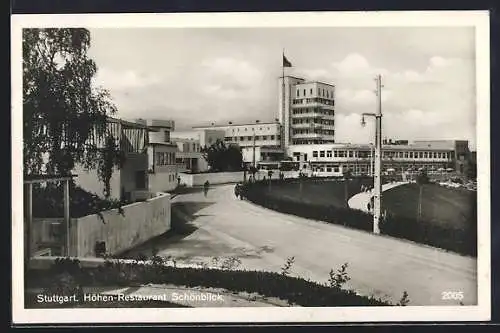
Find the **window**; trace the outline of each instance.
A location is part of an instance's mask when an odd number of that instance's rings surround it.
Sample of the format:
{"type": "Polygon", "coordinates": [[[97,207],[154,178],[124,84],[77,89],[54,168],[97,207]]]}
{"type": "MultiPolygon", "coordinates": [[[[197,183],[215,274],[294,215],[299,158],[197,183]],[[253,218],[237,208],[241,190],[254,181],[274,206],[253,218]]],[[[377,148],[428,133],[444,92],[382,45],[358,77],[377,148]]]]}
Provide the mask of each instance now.
{"type": "Polygon", "coordinates": [[[311,156],[315,157],[318,157],[318,151],[313,151],[313,155],[311,156]]]}
{"type": "Polygon", "coordinates": [[[300,95],[300,91],[301,90],[297,89],[296,94],[297,97],[301,96],[300,95]]]}
{"type": "Polygon", "coordinates": [[[305,97],[306,93],[306,90],[304,88],[303,90],[303,94],[305,97]]]}
{"type": "Polygon", "coordinates": [[[274,140],[275,138],[275,136],[273,135],[271,135],[271,140],[274,140]]]}
{"type": "Polygon", "coordinates": [[[325,157],[325,151],[321,150],[323,151],[320,151],[320,157],[325,157]]]}
{"type": "Polygon", "coordinates": [[[164,140],[165,142],[169,142],[170,140],[170,133],[169,131],[165,131],[164,134],[164,140]]]}
{"type": "Polygon", "coordinates": [[[310,92],[311,96],[313,93],[313,89],[311,87],[310,92]]]}
{"type": "Polygon", "coordinates": [[[325,156],[329,157],[332,157],[332,152],[333,151],[329,150],[325,153],[328,154],[325,156]]]}
{"type": "Polygon", "coordinates": [[[267,136],[263,135],[265,136],[262,136],[263,141],[264,140],[267,140],[267,136]]]}
{"type": "Polygon", "coordinates": [[[250,141],[252,140],[252,136],[248,136],[247,138],[249,142],[250,141]]]}

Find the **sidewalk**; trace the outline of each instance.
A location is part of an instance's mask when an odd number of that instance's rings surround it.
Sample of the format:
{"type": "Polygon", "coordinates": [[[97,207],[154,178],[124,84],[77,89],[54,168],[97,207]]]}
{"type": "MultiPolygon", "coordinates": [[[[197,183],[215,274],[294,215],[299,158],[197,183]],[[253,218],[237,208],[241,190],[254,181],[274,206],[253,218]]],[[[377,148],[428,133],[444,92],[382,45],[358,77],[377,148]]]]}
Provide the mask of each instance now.
{"type": "MultiPolygon", "coordinates": [[[[361,210],[365,212],[369,212],[368,208],[367,206],[374,194],[372,189],[371,191],[359,193],[353,196],[348,200],[348,204],[350,208],[355,209],[361,210]]],[[[382,185],[382,192],[393,188],[402,185],[409,183],[407,182],[397,182],[393,183],[390,183],[382,185]]]]}

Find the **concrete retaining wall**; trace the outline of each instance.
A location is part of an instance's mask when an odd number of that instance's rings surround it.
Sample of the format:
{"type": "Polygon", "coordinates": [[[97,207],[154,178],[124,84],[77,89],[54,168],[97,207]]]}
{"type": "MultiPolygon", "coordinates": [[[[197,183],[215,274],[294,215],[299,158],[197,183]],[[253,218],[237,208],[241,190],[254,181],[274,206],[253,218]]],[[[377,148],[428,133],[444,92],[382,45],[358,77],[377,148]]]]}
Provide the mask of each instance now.
{"type": "Polygon", "coordinates": [[[231,172],[209,173],[191,174],[183,173],[179,173],[181,180],[181,184],[184,184],[189,187],[197,186],[201,186],[208,180],[210,184],[222,184],[242,182],[243,181],[244,173],[242,170],[237,172],[231,172]]]}
{"type": "MultiPolygon", "coordinates": [[[[134,203],[123,207],[123,215],[116,209],[102,212],[103,220],[96,214],[70,220],[70,255],[78,257],[95,257],[95,242],[105,242],[107,254],[116,254],[130,249],[154,237],[163,234],[171,228],[171,206],[169,193],[161,195],[143,202],[134,203]]],[[[43,246],[56,243],[63,245],[65,229],[63,223],[63,219],[47,219],[39,218],[34,220],[34,241],[35,245],[43,246]],[[58,237],[54,235],[54,230],[60,230],[62,235],[58,237]],[[54,225],[60,225],[59,229],[54,225]]]]}

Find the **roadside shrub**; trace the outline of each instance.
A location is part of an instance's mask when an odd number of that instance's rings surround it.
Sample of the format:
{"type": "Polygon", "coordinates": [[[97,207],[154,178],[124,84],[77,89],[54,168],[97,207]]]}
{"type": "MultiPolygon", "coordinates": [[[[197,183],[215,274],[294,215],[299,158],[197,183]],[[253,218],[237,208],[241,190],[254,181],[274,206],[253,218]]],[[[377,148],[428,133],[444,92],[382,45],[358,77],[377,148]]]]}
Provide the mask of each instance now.
{"type": "MultiPolygon", "coordinates": [[[[189,287],[204,287],[221,288],[231,291],[238,292],[257,293],[265,297],[276,297],[295,305],[316,307],[331,306],[387,306],[393,304],[371,297],[358,296],[354,291],[319,284],[299,278],[283,275],[277,272],[218,270],[203,268],[177,268],[169,266],[154,265],[150,266],[131,263],[108,262],[97,268],[81,268],[64,271],[71,276],[75,285],[110,286],[127,286],[152,283],[157,284],[171,284],[189,287]]],[[[29,275],[38,275],[38,279],[31,280],[32,287],[47,287],[54,278],[56,270],[29,270],[29,275]]]]}

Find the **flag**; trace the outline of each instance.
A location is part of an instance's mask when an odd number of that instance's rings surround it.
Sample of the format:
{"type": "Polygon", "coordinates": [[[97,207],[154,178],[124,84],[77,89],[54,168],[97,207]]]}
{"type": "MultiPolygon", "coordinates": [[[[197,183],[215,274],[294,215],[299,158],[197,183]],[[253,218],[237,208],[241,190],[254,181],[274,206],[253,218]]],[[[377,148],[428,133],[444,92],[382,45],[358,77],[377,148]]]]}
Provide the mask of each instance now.
{"type": "Polygon", "coordinates": [[[288,61],[288,60],[285,56],[284,54],[283,57],[283,67],[292,67],[292,65],[290,61],[288,61]]]}

